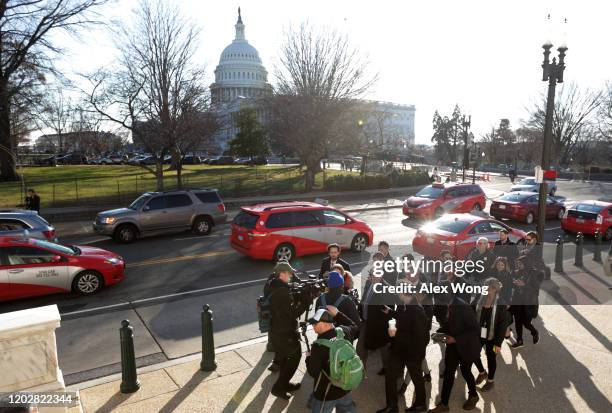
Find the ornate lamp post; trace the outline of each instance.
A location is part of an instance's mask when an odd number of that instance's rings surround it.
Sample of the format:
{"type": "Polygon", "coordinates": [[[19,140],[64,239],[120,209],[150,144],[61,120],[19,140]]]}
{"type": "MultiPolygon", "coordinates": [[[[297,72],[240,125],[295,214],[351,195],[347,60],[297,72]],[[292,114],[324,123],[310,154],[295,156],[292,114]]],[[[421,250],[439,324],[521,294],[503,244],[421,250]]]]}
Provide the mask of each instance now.
{"type": "MultiPolygon", "coordinates": [[[[543,147],[542,153],[541,168],[547,171],[550,167],[550,157],[552,138],[554,104],[556,84],[563,82],[563,75],[565,67],[564,60],[568,49],[564,42],[558,48],[558,60],[553,57],[552,61],[548,60],[553,46],[550,41],[546,41],[546,43],[542,46],[544,50],[544,58],[542,66],[543,72],[542,81],[548,81],[548,91],[546,112],[545,119],[543,147]]],[[[539,189],[538,217],[537,228],[539,241],[543,243],[544,229],[545,225],[546,199],[548,191],[546,183],[541,183],[539,189]]]]}
{"type": "Polygon", "coordinates": [[[463,128],[464,140],[463,168],[463,175],[462,180],[465,184],[466,176],[466,169],[469,170],[469,149],[468,147],[469,143],[468,130],[471,125],[471,114],[466,121],[466,118],[463,114],[462,124],[463,128]]]}

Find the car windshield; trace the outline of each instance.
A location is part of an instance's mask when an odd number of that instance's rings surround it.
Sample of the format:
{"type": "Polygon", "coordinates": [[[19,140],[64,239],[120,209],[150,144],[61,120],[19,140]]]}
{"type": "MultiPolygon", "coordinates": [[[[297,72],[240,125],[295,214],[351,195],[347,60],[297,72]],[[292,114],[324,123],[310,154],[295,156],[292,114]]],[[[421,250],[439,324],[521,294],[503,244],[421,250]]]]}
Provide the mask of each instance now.
{"type": "Polygon", "coordinates": [[[516,202],[522,202],[527,198],[531,196],[533,196],[533,194],[527,194],[513,193],[509,193],[500,197],[499,200],[505,201],[516,202]]]}
{"type": "Polygon", "coordinates": [[[431,224],[432,229],[436,229],[457,234],[464,230],[470,225],[469,221],[462,220],[455,218],[441,218],[431,224]]]}
{"type": "Polygon", "coordinates": [[[584,212],[595,213],[599,213],[604,207],[600,205],[588,204],[577,204],[573,209],[584,212]]]}
{"type": "Polygon", "coordinates": [[[78,255],[81,251],[77,248],[73,249],[69,247],[41,240],[32,240],[33,244],[39,247],[44,248],[48,250],[62,254],[69,255],[78,255]]]}
{"type": "Polygon", "coordinates": [[[418,192],[415,196],[425,198],[436,199],[440,197],[442,193],[444,188],[429,186],[427,186],[418,192]]]}
{"type": "Polygon", "coordinates": [[[150,196],[148,195],[142,195],[130,204],[129,209],[136,210],[140,209],[150,198],[150,196]]]}
{"type": "Polygon", "coordinates": [[[534,178],[525,178],[518,183],[521,185],[535,185],[536,183],[534,178]]]}

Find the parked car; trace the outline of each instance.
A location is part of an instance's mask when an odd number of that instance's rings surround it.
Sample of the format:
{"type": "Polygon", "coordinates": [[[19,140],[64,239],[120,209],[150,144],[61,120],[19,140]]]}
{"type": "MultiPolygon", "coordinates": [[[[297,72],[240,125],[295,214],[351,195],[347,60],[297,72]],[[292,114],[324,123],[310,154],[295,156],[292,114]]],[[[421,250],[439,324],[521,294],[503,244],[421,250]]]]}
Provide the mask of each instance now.
{"type": "Polygon", "coordinates": [[[364,251],[373,241],[373,231],[366,223],[331,207],[311,202],[279,202],[243,207],[233,221],[230,242],[235,250],[252,258],[270,260],[289,260],[300,256],[325,252],[328,244],[335,243],[358,252],[364,251]]]}
{"type": "Polygon", "coordinates": [[[236,162],[232,156],[219,156],[219,157],[211,159],[212,160],[208,163],[211,165],[232,165],[236,162]]]}
{"type": "Polygon", "coordinates": [[[266,165],[269,163],[268,162],[265,156],[256,156],[247,160],[246,164],[249,165],[266,165]]]}
{"type": "Polygon", "coordinates": [[[189,165],[197,165],[202,163],[202,159],[198,156],[194,155],[188,155],[184,157],[183,156],[182,164],[189,165]]]}
{"type": "Polygon", "coordinates": [[[57,241],[55,228],[51,225],[35,211],[14,209],[15,210],[0,210],[0,237],[11,236],[28,237],[41,239],[51,241],[57,241]]]}
{"type": "Polygon", "coordinates": [[[72,292],[84,295],[95,294],[103,288],[121,282],[124,278],[125,264],[122,257],[112,252],[88,246],[64,246],[47,241],[30,238],[6,237],[0,237],[0,301],[5,301],[28,297],[65,292],[72,292]]]}
{"type": "Polygon", "coordinates": [[[56,166],[57,164],[57,158],[54,154],[53,156],[41,158],[37,158],[35,161],[35,165],[40,166],[56,166]]]}
{"type": "Polygon", "coordinates": [[[564,231],[570,233],[582,232],[583,234],[594,235],[598,229],[603,239],[607,241],[612,240],[612,203],[593,200],[586,201],[581,201],[566,210],[561,222],[561,226],[564,231]]]}
{"type": "MultiPolygon", "coordinates": [[[[508,193],[493,200],[490,209],[490,214],[497,219],[505,218],[525,222],[531,225],[538,216],[538,209],[539,195],[529,192],[524,192],[518,191],[508,193]]],[[[562,219],[565,211],[565,206],[563,202],[553,197],[547,196],[546,205],[546,215],[547,219],[562,219]]]]}
{"type": "Polygon", "coordinates": [[[57,163],[63,165],[74,165],[87,164],[87,158],[84,154],[76,152],[72,152],[55,159],[57,163]]]}
{"type": "Polygon", "coordinates": [[[123,243],[130,243],[138,238],[154,234],[183,231],[190,229],[195,233],[201,235],[209,234],[213,226],[225,222],[227,217],[224,205],[216,189],[195,189],[191,190],[174,190],[159,192],[148,192],[140,196],[129,207],[100,212],[93,223],[94,232],[112,237],[115,241],[123,243]]]}
{"type": "Polygon", "coordinates": [[[483,210],[486,205],[486,197],[481,187],[477,184],[433,184],[427,186],[406,200],[403,205],[403,214],[409,217],[430,219],[435,217],[439,217],[446,213],[457,213],[483,210]]]}
{"type": "MultiPolygon", "coordinates": [[[[528,177],[530,178],[525,178],[521,180],[518,184],[512,186],[510,191],[538,192],[539,192],[539,183],[537,183],[534,177],[528,177]]],[[[549,195],[554,196],[557,190],[556,182],[552,184],[548,184],[549,195]]]]}
{"type": "Polygon", "coordinates": [[[476,214],[462,213],[464,214],[447,214],[419,228],[412,242],[413,250],[426,257],[433,258],[439,257],[442,250],[449,250],[453,256],[460,260],[464,259],[470,250],[476,246],[477,238],[482,237],[488,238],[491,248],[499,238],[499,230],[506,229],[509,233],[510,241],[516,242],[525,237],[525,232],[511,227],[506,224],[480,213],[476,214]]]}

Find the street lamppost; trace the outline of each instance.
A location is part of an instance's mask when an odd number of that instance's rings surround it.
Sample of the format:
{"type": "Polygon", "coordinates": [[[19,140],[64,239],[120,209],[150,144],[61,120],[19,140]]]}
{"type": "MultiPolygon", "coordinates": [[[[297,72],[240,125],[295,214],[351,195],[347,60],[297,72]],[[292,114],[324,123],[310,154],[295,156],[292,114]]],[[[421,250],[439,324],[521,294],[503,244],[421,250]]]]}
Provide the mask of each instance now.
{"type": "Polygon", "coordinates": [[[468,144],[469,146],[468,137],[468,130],[471,125],[471,114],[466,121],[466,117],[463,114],[462,124],[463,128],[464,140],[463,168],[463,175],[462,180],[465,184],[466,176],[466,169],[469,170],[469,151],[468,144]]]}
{"type": "MultiPolygon", "coordinates": [[[[558,60],[553,57],[552,61],[548,60],[553,46],[550,41],[546,41],[543,46],[544,52],[544,58],[542,66],[543,72],[542,81],[548,81],[548,91],[544,130],[543,148],[542,153],[541,166],[542,170],[548,170],[550,167],[550,157],[552,138],[554,104],[556,84],[563,82],[563,75],[565,67],[564,60],[568,49],[564,42],[558,48],[558,60]]],[[[545,220],[547,189],[546,183],[542,182],[539,187],[538,218],[537,226],[538,238],[540,242],[543,242],[545,220]]]]}

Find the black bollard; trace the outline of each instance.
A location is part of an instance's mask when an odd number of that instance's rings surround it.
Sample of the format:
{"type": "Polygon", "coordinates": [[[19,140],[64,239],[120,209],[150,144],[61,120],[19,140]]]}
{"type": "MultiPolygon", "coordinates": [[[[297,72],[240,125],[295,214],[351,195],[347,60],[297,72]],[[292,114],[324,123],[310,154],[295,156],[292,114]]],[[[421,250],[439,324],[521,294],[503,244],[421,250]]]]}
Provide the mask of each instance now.
{"type": "Polygon", "coordinates": [[[595,247],[593,256],[593,260],[596,262],[600,262],[602,261],[601,257],[601,253],[602,237],[601,233],[598,228],[595,232],[595,247]]]}
{"type": "Polygon", "coordinates": [[[576,239],[576,243],[575,262],[575,266],[580,267],[584,266],[583,265],[583,241],[584,235],[580,232],[578,232],[576,239]]]}
{"type": "Polygon", "coordinates": [[[121,393],[133,393],[139,390],[140,386],[137,376],[135,355],[134,346],[134,338],[133,329],[130,325],[129,320],[124,320],[121,322],[120,335],[121,357],[122,375],[122,381],[120,385],[120,389],[121,393]]]}
{"type": "Polygon", "coordinates": [[[212,312],[209,305],[207,304],[203,306],[203,310],[201,315],[202,327],[202,359],[200,367],[202,371],[214,371],[217,367],[215,359],[214,344],[213,327],[212,320],[213,322],[212,312]]]}
{"type": "Polygon", "coordinates": [[[562,273],[563,271],[563,244],[564,244],[562,236],[558,236],[556,242],[556,247],[555,262],[554,271],[557,273],[562,273]]]}

